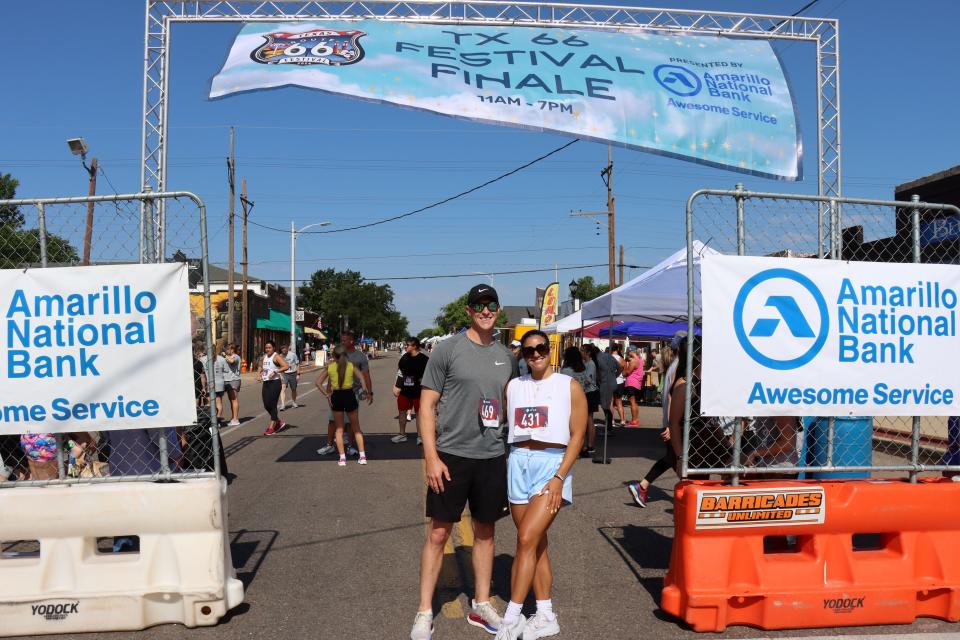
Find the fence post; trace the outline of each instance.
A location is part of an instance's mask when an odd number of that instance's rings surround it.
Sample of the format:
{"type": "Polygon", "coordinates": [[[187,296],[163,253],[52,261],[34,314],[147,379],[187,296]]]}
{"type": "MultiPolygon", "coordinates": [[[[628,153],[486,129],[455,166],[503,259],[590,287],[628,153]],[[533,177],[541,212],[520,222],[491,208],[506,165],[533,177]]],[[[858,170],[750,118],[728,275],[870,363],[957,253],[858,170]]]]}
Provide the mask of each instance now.
{"type": "MultiPolygon", "coordinates": [[[[918,483],[919,459],[919,443],[921,432],[921,418],[915,415],[912,419],[911,442],[911,462],[912,468],[909,475],[909,479],[911,483],[918,483]]],[[[911,211],[912,239],[912,257],[914,263],[921,263],[920,228],[919,196],[915,194],[910,197],[913,204],[911,211]]]]}
{"type": "Polygon", "coordinates": [[[45,205],[42,203],[37,203],[38,225],[39,243],[40,247],[41,267],[46,268],[48,264],[47,247],[46,219],[45,218],[45,205]]]}
{"type": "Polygon", "coordinates": [[[688,314],[687,321],[688,325],[687,344],[687,366],[685,372],[677,371],[675,375],[684,375],[686,379],[684,405],[684,418],[680,470],[680,478],[685,479],[688,474],[688,468],[690,441],[690,425],[692,394],[692,361],[695,313],[694,283],[693,228],[693,200],[699,195],[695,192],[687,201],[686,212],[687,304],[688,314]]]}
{"type": "MultiPolygon", "coordinates": [[[[736,417],[733,427],[733,439],[731,455],[731,465],[734,469],[731,479],[731,486],[740,486],[740,466],[742,446],[742,421],[736,417]]],[[[745,256],[745,226],[744,205],[745,199],[742,194],[743,190],[743,183],[738,183],[735,187],[736,194],[735,196],[737,212],[737,256],[745,256]]]]}

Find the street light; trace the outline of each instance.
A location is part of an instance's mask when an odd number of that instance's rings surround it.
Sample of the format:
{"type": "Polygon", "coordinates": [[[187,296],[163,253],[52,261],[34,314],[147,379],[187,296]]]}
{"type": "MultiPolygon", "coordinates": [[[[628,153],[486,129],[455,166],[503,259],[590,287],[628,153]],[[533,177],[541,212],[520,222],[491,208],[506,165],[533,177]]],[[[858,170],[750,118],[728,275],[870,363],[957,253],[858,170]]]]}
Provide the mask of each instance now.
{"type": "Polygon", "coordinates": [[[572,279],[568,286],[569,288],[570,294],[573,301],[574,312],[579,311],[578,304],[577,293],[579,289],[579,283],[574,279],[572,279]]]}
{"type": "Polygon", "coordinates": [[[331,225],[332,223],[328,221],[313,223],[305,226],[298,230],[295,228],[293,220],[291,222],[291,261],[290,268],[291,278],[290,309],[291,313],[290,318],[290,343],[291,349],[296,353],[296,286],[295,271],[296,237],[297,233],[301,233],[310,228],[316,226],[322,227],[331,225]]]}
{"type": "MultiPolygon", "coordinates": [[[[89,181],[88,196],[94,196],[96,191],[97,159],[93,157],[89,166],[86,163],[86,155],[89,149],[83,138],[72,138],[67,140],[68,146],[72,154],[80,156],[82,165],[89,175],[89,181]]],[[[87,203],[87,212],[84,237],[83,250],[83,265],[89,265],[90,259],[94,208],[94,203],[91,201],[87,203]]]]}

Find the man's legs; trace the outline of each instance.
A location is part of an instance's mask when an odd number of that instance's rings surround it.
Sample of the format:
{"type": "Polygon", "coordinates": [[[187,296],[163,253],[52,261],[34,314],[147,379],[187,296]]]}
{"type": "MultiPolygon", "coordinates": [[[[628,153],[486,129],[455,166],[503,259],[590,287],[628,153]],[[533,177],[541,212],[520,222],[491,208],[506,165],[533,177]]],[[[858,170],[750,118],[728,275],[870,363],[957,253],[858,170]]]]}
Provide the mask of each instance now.
{"type": "Polygon", "coordinates": [[[421,554],[420,571],[420,599],[418,611],[432,610],[432,601],[442,564],[445,544],[450,535],[453,523],[442,522],[432,519],[428,526],[426,538],[421,554]]]}
{"type": "Polygon", "coordinates": [[[472,520],[474,539],[472,554],[472,560],[475,578],[475,602],[487,602],[490,598],[494,557],[495,552],[494,545],[495,523],[485,523],[472,520]]]}

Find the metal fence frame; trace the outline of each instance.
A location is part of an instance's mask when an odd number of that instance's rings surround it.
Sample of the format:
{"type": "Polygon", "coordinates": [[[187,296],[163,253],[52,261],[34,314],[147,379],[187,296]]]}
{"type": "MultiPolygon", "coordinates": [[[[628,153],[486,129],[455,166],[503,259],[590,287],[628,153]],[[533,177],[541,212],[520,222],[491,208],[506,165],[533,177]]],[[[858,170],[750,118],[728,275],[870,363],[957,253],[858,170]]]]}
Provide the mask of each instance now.
{"type": "MultiPolygon", "coordinates": [[[[948,212],[960,217],[960,208],[953,205],[921,202],[917,195],[910,201],[899,201],[747,191],[739,183],[734,190],[700,189],[689,196],[686,205],[687,288],[687,309],[688,335],[693,336],[697,319],[695,315],[694,274],[694,207],[697,199],[705,196],[732,197],[736,204],[736,223],[737,255],[745,255],[745,224],[744,205],[747,200],[773,200],[818,203],[818,259],[842,259],[843,204],[889,207],[911,211],[911,235],[913,263],[921,263],[920,224],[920,210],[948,212]]],[[[920,472],[949,470],[960,472],[960,466],[920,464],[919,457],[921,433],[919,418],[914,417],[910,437],[910,463],[900,465],[856,466],[832,465],[832,455],[828,453],[827,464],[822,466],[810,466],[801,461],[794,467],[745,467],[740,460],[743,427],[739,421],[734,422],[731,464],[727,467],[696,469],[688,468],[690,449],[690,419],[692,400],[692,384],[685,387],[685,404],[682,449],[680,459],[680,477],[684,479],[691,473],[730,476],[730,483],[735,486],[740,484],[741,475],[756,474],[787,474],[825,472],[893,472],[902,471],[909,472],[909,482],[916,483],[920,472]]],[[[691,380],[693,373],[693,340],[687,340],[686,380],[691,380]]],[[[828,420],[828,452],[832,450],[834,434],[834,418],[828,420]]]]}
{"type": "MultiPolygon", "coordinates": [[[[201,261],[205,325],[204,338],[207,355],[208,408],[212,429],[218,429],[215,401],[213,348],[206,207],[200,196],[188,191],[148,192],[94,196],[14,199],[0,200],[0,206],[32,206],[36,208],[40,246],[41,268],[47,268],[47,235],[46,206],[126,201],[140,203],[139,263],[162,263],[166,261],[164,256],[166,229],[159,224],[155,212],[163,208],[160,204],[172,199],[185,198],[195,203],[199,214],[201,261]]],[[[214,470],[183,473],[171,470],[164,429],[157,429],[159,436],[158,445],[160,460],[160,471],[152,474],[140,475],[71,478],[66,476],[62,434],[57,434],[57,458],[58,478],[49,480],[31,480],[1,483],[0,486],[37,486],[142,481],[172,481],[182,478],[218,477],[221,473],[220,456],[220,441],[216,434],[212,433],[212,454],[214,470]]]]}

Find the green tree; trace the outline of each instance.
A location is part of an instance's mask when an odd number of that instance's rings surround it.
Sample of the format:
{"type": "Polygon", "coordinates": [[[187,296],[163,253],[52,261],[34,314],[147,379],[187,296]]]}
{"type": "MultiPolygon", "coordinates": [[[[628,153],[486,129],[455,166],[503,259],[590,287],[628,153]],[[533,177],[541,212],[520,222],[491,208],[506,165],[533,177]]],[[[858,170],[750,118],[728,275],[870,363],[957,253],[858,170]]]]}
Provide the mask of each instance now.
{"type": "MultiPolygon", "coordinates": [[[[6,225],[11,224],[17,228],[21,227],[24,223],[24,217],[17,206],[7,205],[0,205],[0,225],[6,225]]],[[[16,192],[19,182],[9,174],[0,173],[0,200],[16,199],[16,192]]]]}
{"type": "MultiPolygon", "coordinates": [[[[0,205],[0,268],[9,269],[40,265],[42,261],[40,237],[38,229],[21,229],[26,220],[17,207],[13,206],[0,205]]],[[[47,233],[46,240],[47,262],[51,265],[76,263],[79,259],[77,252],[66,239],[47,233]]],[[[0,200],[15,199],[18,181],[9,174],[0,174],[0,200]]]]}
{"type": "MultiPolygon", "coordinates": [[[[462,328],[470,326],[470,318],[466,310],[468,294],[464,294],[455,300],[445,305],[441,308],[440,313],[434,320],[438,329],[442,330],[443,334],[459,331],[462,328]]],[[[504,326],[506,323],[506,316],[501,308],[496,321],[496,326],[504,326]]]]}
{"type": "Polygon", "coordinates": [[[344,318],[344,324],[360,335],[372,337],[388,337],[399,340],[407,334],[408,320],[394,308],[394,295],[390,286],[363,281],[361,273],[349,270],[341,272],[331,268],[313,272],[308,283],[298,290],[298,303],[305,308],[321,314],[325,325],[331,333],[338,335],[340,318],[344,318]]]}
{"type": "Polygon", "coordinates": [[[421,340],[428,338],[446,334],[443,330],[437,327],[432,327],[421,330],[416,336],[421,340]]]}
{"type": "Polygon", "coordinates": [[[585,276],[576,280],[578,286],[576,298],[583,302],[591,300],[609,291],[608,284],[599,283],[595,283],[593,276],[585,276]]]}

